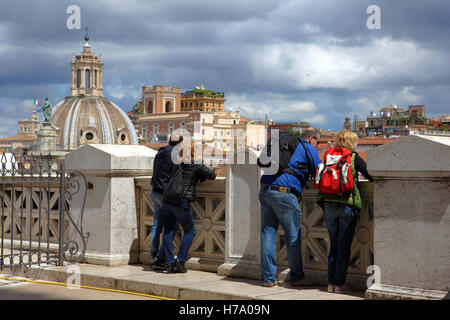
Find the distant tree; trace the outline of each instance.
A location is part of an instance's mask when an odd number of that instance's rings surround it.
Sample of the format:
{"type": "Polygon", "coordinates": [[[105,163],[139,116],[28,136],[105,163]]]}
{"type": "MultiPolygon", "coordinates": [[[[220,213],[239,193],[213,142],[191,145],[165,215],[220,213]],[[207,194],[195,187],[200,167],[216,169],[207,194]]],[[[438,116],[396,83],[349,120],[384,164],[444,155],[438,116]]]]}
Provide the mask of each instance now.
{"type": "Polygon", "coordinates": [[[298,137],[300,137],[300,133],[299,131],[295,131],[290,127],[288,127],[287,131],[292,134],[298,137]]]}
{"type": "Polygon", "coordinates": [[[443,132],[444,130],[445,132],[450,130],[449,129],[449,128],[447,124],[443,124],[441,128],[443,132]]]}
{"type": "Polygon", "coordinates": [[[410,123],[410,119],[409,117],[405,117],[401,119],[401,123],[404,125],[408,125],[410,123]]]}
{"type": "Polygon", "coordinates": [[[138,102],[136,103],[135,103],[132,110],[133,114],[138,115],[136,114],[140,114],[140,103],[138,102]]]}
{"type": "Polygon", "coordinates": [[[414,124],[420,124],[419,119],[417,116],[418,115],[414,115],[409,118],[409,123],[414,124]]]}

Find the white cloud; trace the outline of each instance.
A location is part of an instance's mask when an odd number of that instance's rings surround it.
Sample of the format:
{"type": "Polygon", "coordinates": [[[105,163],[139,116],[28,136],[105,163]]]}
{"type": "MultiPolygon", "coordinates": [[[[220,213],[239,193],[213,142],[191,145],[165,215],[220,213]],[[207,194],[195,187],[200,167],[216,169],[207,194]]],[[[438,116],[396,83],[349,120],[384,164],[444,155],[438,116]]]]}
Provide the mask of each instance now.
{"type": "Polygon", "coordinates": [[[273,83],[282,83],[291,88],[301,90],[307,90],[317,88],[332,88],[353,90],[360,89],[370,89],[381,85],[396,84],[406,79],[410,81],[414,80],[429,81],[445,75],[446,70],[450,69],[450,63],[448,59],[443,53],[429,49],[421,48],[413,41],[394,40],[389,37],[376,39],[362,46],[336,46],[333,39],[324,39],[322,43],[274,43],[268,44],[252,53],[254,76],[257,81],[273,83]]]}
{"type": "Polygon", "coordinates": [[[418,94],[413,92],[415,86],[405,86],[399,91],[390,91],[374,92],[374,94],[369,97],[360,97],[348,100],[347,103],[348,105],[353,107],[352,112],[346,115],[355,114],[364,118],[372,111],[378,112],[378,110],[391,104],[403,108],[407,109],[408,105],[422,104],[424,100],[422,96],[418,94]]]}
{"type": "Polygon", "coordinates": [[[405,86],[398,95],[397,99],[398,97],[400,103],[411,104],[418,104],[423,102],[423,97],[419,95],[412,93],[412,90],[414,90],[414,86],[405,86]]]}
{"type": "Polygon", "coordinates": [[[137,100],[138,99],[139,99],[141,93],[139,89],[141,89],[131,84],[126,85],[121,81],[120,77],[114,77],[111,82],[103,86],[106,93],[116,99],[121,99],[125,97],[126,96],[130,96],[137,100]]]}
{"type": "MultiPolygon", "coordinates": [[[[343,118],[356,113],[365,116],[371,111],[392,103],[402,107],[408,104],[425,103],[428,112],[447,112],[450,62],[448,58],[449,30],[442,17],[449,7],[440,5],[440,14],[431,14],[438,4],[428,2],[407,8],[394,1],[386,2],[384,8],[386,24],[380,32],[371,32],[365,27],[366,5],[360,2],[342,5],[342,1],[335,0],[322,2],[317,0],[287,1],[237,1],[131,0],[126,2],[103,0],[95,1],[79,0],[83,17],[89,17],[90,43],[95,54],[103,53],[105,65],[103,75],[105,96],[114,99],[127,110],[139,98],[142,85],[173,85],[188,89],[201,82],[227,94],[227,106],[239,106],[243,114],[254,119],[263,119],[265,112],[274,119],[286,121],[308,121],[317,126],[342,127],[343,118]]],[[[9,127],[11,135],[16,133],[17,120],[28,117],[20,99],[30,99],[48,96],[53,103],[69,93],[71,52],[78,53],[82,50],[84,30],[68,31],[65,26],[65,3],[56,5],[44,0],[30,7],[37,18],[29,20],[29,13],[19,1],[5,3],[0,11],[0,106],[3,118],[15,120],[1,123],[2,131],[9,127]]]]}
{"type": "Polygon", "coordinates": [[[312,101],[289,100],[282,95],[268,93],[255,99],[252,97],[245,94],[240,95],[234,94],[227,96],[227,109],[231,107],[235,111],[241,111],[242,115],[255,120],[263,120],[267,113],[268,119],[279,121],[293,122],[304,121],[309,122],[313,125],[320,125],[326,123],[327,119],[323,114],[319,113],[316,104],[312,101]]]}
{"type": "MultiPolygon", "coordinates": [[[[0,137],[5,137],[12,136],[17,134],[19,120],[25,120],[30,119],[32,115],[32,111],[34,107],[33,100],[29,99],[24,99],[22,100],[6,98],[0,98],[0,106],[6,106],[0,117],[0,137]]],[[[41,100],[41,105],[43,102],[41,100]]]]}
{"type": "Polygon", "coordinates": [[[0,137],[2,138],[10,136],[17,134],[17,121],[13,120],[15,119],[7,118],[2,116],[1,118],[0,116],[0,123],[2,124],[0,127],[0,137]],[[13,130],[14,126],[16,130],[16,131],[13,130]]]}

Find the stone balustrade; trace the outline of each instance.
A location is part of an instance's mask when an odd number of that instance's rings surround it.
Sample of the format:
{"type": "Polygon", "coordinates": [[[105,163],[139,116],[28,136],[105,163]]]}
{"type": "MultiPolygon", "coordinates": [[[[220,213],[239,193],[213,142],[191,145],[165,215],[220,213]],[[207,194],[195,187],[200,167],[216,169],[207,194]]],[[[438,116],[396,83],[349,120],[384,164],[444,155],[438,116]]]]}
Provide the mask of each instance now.
{"type": "Polygon", "coordinates": [[[368,151],[368,169],[374,177],[374,263],[377,267],[374,284],[366,291],[366,299],[448,299],[450,284],[450,137],[411,135],[368,151]]]}
{"type": "MultiPolygon", "coordinates": [[[[224,262],[225,242],[225,178],[217,178],[216,180],[202,182],[196,188],[197,200],[191,204],[196,231],[196,235],[193,241],[190,251],[190,258],[186,265],[188,268],[192,269],[217,272],[217,267],[224,262]]],[[[150,264],[151,259],[150,254],[150,243],[151,229],[153,225],[153,203],[150,197],[152,188],[150,182],[151,177],[136,177],[137,212],[139,224],[139,263],[150,264]]],[[[183,229],[179,228],[179,231],[174,241],[174,252],[176,253],[178,250],[183,229]]]]}
{"type": "MultiPolygon", "coordinates": [[[[260,213],[258,197],[255,187],[253,192],[236,187],[234,193],[244,198],[235,200],[234,204],[243,210],[234,213],[226,209],[227,199],[226,190],[234,184],[227,181],[223,177],[218,179],[201,183],[196,187],[198,199],[191,204],[196,228],[196,234],[189,254],[190,258],[186,265],[191,269],[215,272],[225,275],[260,279],[260,251],[259,240],[261,236],[260,229],[260,213]],[[246,253],[241,255],[232,249],[233,245],[246,253]],[[247,207],[253,202],[253,210],[247,207]],[[227,229],[234,229],[227,234],[227,229]]],[[[318,190],[311,189],[304,191],[302,200],[300,205],[302,210],[302,250],[305,272],[322,283],[326,284],[327,265],[327,256],[329,248],[328,232],[324,223],[322,211],[314,202],[318,190]]],[[[351,262],[349,269],[349,282],[352,287],[359,289],[366,289],[367,267],[373,263],[373,188],[372,183],[361,181],[361,192],[363,200],[363,209],[359,219],[352,247],[351,262]]],[[[150,243],[151,229],[153,225],[153,203],[150,197],[151,190],[150,177],[139,177],[135,179],[136,190],[137,212],[139,224],[139,263],[149,264],[151,260],[150,253],[150,243]]],[[[284,244],[284,234],[280,226],[276,242],[277,262],[280,272],[289,268],[286,251],[284,244]]],[[[174,241],[174,253],[178,250],[182,233],[181,229],[174,241]]],[[[259,182],[259,174],[253,178],[255,182],[259,182]]],[[[246,180],[242,180],[238,181],[246,185],[246,180]]],[[[260,170],[255,166],[255,171],[260,170]]],[[[247,173],[252,171],[242,170],[247,173]]]]}
{"type": "MultiPolygon", "coordinates": [[[[408,136],[370,151],[368,167],[376,182],[359,181],[363,206],[352,245],[348,279],[348,286],[366,291],[369,274],[376,281],[366,292],[366,298],[400,298],[439,299],[448,297],[449,279],[449,182],[449,137],[408,136]]],[[[90,185],[86,200],[84,227],[89,234],[85,262],[110,265],[135,263],[150,264],[150,238],[153,221],[153,203],[150,197],[151,190],[150,179],[155,151],[142,146],[112,146],[88,145],[66,155],[66,168],[84,173],[90,185]]],[[[227,164],[226,177],[197,184],[198,199],[191,204],[197,231],[190,252],[190,258],[186,265],[190,269],[209,271],[228,276],[261,279],[260,255],[261,249],[261,215],[258,197],[261,170],[255,163],[256,152],[247,150],[248,157],[246,164],[227,164]]],[[[302,255],[306,275],[326,285],[327,257],[330,244],[321,209],[315,203],[317,190],[305,188],[301,202],[302,218],[302,255]]],[[[3,180],[3,213],[5,221],[14,213],[14,220],[19,219],[20,202],[12,204],[11,195],[14,191],[16,201],[21,196],[18,189],[14,190],[3,180]]],[[[36,236],[34,221],[38,209],[31,200],[39,196],[33,188],[21,191],[32,205],[25,210],[31,213],[31,219],[21,221],[26,226],[21,236],[28,239],[26,233],[32,225],[32,238],[36,236]]],[[[281,278],[287,273],[288,265],[283,232],[280,226],[276,241],[277,263],[281,278]]],[[[57,185],[50,185],[50,203],[56,203],[58,198],[57,185]]],[[[74,197],[70,204],[71,211],[77,212],[81,204],[81,198],[74,197]]],[[[56,207],[51,206],[51,225],[58,225],[56,207]]],[[[181,227],[174,243],[174,252],[178,249],[182,232],[181,227]]],[[[4,229],[4,240],[11,239],[10,230],[4,229]]],[[[15,240],[20,234],[14,228],[12,236],[15,240]]],[[[20,220],[14,226],[19,229],[20,220]]]]}
{"type": "MultiPolygon", "coordinates": [[[[246,164],[235,164],[227,165],[226,188],[226,246],[225,261],[218,269],[219,274],[228,276],[243,277],[261,279],[260,255],[261,247],[261,215],[258,194],[260,187],[260,179],[262,172],[255,163],[258,153],[247,149],[246,154],[247,159],[246,164]]],[[[302,233],[302,255],[305,274],[323,285],[327,284],[327,271],[328,267],[327,258],[330,245],[328,232],[323,219],[322,209],[315,203],[317,189],[305,189],[300,205],[302,213],[301,223],[302,233]]],[[[356,289],[366,289],[367,267],[373,264],[373,187],[371,183],[360,181],[363,204],[363,209],[357,223],[357,227],[351,250],[351,260],[349,268],[348,285],[356,289]]],[[[280,280],[285,277],[289,267],[285,245],[283,230],[279,227],[276,243],[277,262],[280,280]]]]}

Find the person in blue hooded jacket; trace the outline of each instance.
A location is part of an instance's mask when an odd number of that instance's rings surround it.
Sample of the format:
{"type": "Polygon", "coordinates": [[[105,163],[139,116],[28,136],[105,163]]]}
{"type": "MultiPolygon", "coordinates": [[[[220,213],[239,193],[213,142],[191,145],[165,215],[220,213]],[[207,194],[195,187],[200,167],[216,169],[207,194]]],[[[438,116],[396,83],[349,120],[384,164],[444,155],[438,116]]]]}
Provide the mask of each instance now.
{"type": "Polygon", "coordinates": [[[304,185],[311,171],[307,169],[296,169],[302,164],[308,163],[308,157],[312,163],[309,163],[311,170],[316,170],[317,166],[321,163],[318,152],[316,148],[318,136],[318,132],[314,130],[307,130],[302,133],[301,138],[305,147],[299,142],[289,161],[289,168],[295,171],[297,177],[292,174],[285,172],[280,174],[268,175],[263,175],[260,181],[261,185],[259,196],[262,217],[261,222],[262,226],[261,265],[263,278],[265,286],[270,287],[277,285],[276,272],[276,262],[275,243],[278,226],[281,225],[285,233],[285,239],[290,271],[285,283],[291,286],[305,286],[313,284],[306,279],[304,274],[301,253],[301,233],[300,228],[301,212],[299,202],[304,185]]]}

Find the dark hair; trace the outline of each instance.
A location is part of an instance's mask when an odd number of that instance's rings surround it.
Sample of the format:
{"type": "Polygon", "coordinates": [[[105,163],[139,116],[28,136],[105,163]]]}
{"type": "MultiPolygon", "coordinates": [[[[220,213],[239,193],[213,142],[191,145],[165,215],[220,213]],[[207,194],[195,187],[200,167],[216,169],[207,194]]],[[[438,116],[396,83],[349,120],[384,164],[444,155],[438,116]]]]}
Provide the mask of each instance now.
{"type": "Polygon", "coordinates": [[[318,130],[310,130],[306,129],[308,130],[303,130],[303,131],[300,136],[304,139],[308,139],[310,137],[315,137],[313,138],[318,139],[319,134],[318,130]]]}
{"type": "Polygon", "coordinates": [[[169,145],[171,146],[175,146],[183,141],[183,136],[181,135],[175,134],[171,136],[169,140],[169,145]]]}

